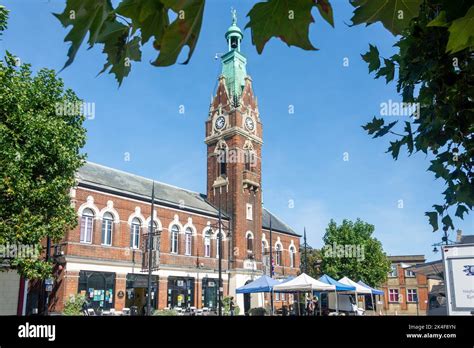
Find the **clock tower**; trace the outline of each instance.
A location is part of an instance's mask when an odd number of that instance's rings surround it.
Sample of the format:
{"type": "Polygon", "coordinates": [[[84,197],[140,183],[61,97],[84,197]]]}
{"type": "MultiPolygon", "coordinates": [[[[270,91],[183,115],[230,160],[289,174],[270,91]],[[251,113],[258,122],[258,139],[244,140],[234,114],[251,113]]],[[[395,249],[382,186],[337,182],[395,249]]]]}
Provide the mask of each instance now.
{"type": "Polygon", "coordinates": [[[252,89],[252,81],[246,70],[247,59],[241,52],[242,31],[237,25],[236,15],[234,10],[232,24],[225,34],[228,50],[221,58],[222,71],[218,79],[216,94],[212,96],[208,117],[206,123],[207,165],[207,194],[208,200],[230,218],[230,233],[227,237],[230,243],[230,272],[234,274],[252,272],[261,268],[262,209],[261,188],[261,162],[262,128],[257,102],[252,89]]]}

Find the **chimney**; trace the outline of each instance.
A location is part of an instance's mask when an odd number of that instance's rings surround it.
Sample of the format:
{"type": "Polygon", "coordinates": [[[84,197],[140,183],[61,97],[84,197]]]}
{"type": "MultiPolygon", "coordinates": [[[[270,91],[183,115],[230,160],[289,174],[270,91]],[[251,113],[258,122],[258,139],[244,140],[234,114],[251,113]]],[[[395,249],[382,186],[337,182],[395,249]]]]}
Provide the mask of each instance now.
{"type": "Polygon", "coordinates": [[[457,232],[456,239],[456,243],[460,243],[462,238],[462,230],[458,229],[457,232]]]}

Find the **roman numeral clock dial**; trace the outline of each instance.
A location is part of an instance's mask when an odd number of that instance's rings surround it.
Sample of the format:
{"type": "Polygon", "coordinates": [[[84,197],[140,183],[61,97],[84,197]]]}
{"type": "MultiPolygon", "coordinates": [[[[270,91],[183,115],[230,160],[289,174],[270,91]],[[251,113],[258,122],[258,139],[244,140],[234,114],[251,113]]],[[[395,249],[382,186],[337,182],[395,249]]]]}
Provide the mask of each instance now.
{"type": "Polygon", "coordinates": [[[215,128],[216,130],[220,130],[224,128],[226,121],[224,116],[219,116],[215,121],[215,128]]]}
{"type": "Polygon", "coordinates": [[[253,119],[252,118],[248,116],[247,118],[246,116],[245,123],[245,127],[246,127],[248,131],[254,131],[255,128],[255,124],[253,119]]]}

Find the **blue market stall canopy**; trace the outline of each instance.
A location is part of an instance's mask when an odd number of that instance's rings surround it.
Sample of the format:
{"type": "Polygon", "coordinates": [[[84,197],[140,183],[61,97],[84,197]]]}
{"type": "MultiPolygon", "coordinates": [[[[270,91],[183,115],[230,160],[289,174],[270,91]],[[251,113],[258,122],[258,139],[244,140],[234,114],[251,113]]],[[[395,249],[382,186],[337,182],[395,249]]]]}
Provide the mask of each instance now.
{"type": "Polygon", "coordinates": [[[319,278],[319,281],[330,285],[334,285],[336,287],[336,291],[354,291],[357,289],[353,286],[347,285],[339,282],[329,276],[325,274],[319,278]]]}
{"type": "Polygon", "coordinates": [[[241,287],[236,289],[236,293],[243,293],[241,294],[249,293],[268,292],[272,291],[274,285],[280,284],[280,282],[274,279],[269,277],[270,276],[263,275],[252,282],[241,287]]]}
{"type": "Polygon", "coordinates": [[[359,281],[358,284],[367,288],[371,290],[373,295],[384,295],[384,291],[376,289],[373,288],[361,281],[359,281]]]}

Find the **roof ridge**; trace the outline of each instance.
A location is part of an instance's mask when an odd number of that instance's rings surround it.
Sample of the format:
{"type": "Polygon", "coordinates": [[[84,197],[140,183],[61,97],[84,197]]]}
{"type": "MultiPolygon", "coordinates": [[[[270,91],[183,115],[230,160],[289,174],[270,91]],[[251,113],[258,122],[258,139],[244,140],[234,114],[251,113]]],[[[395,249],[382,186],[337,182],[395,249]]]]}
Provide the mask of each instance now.
{"type": "Polygon", "coordinates": [[[206,197],[206,195],[202,193],[183,188],[173,185],[166,183],[153,179],[147,178],[147,177],[132,173],[122,170],[110,167],[94,162],[90,161],[86,161],[87,164],[90,164],[108,169],[113,171],[118,172],[129,175],[146,180],[157,183],[183,191],[192,193],[196,194],[200,196],[203,195],[206,197]]]}

